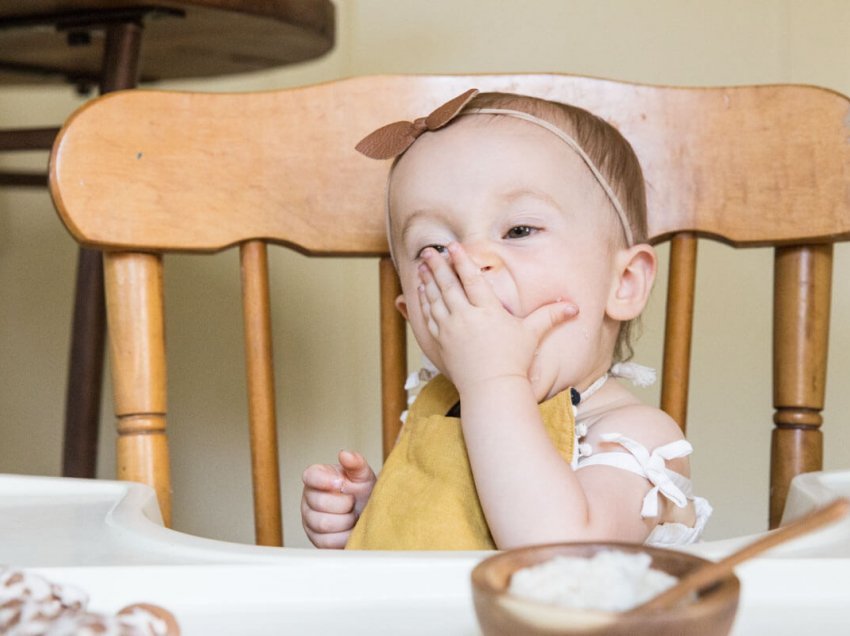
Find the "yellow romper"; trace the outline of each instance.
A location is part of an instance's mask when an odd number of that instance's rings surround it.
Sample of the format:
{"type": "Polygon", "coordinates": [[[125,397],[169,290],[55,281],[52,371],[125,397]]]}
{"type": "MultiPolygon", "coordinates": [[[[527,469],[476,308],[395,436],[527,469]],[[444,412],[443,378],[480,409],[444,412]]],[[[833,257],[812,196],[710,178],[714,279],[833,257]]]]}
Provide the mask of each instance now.
{"type": "MultiPolygon", "coordinates": [[[[444,376],[438,375],[423,388],[412,405],[398,442],[387,459],[368,502],[348,540],[347,549],[414,550],[487,550],[496,549],[479,502],[464,442],[459,418],[444,415],[458,400],[457,390],[444,376]]],[[[575,440],[575,418],[569,389],[540,404],[541,416],[551,440],[566,462],[572,462],[575,440]]]]}

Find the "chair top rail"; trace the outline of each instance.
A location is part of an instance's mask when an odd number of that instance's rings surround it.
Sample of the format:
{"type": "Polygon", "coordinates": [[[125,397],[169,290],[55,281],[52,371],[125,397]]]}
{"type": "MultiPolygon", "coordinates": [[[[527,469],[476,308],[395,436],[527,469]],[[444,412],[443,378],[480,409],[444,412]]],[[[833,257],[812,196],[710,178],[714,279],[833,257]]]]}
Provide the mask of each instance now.
{"type": "Polygon", "coordinates": [[[610,121],[631,141],[641,161],[647,182],[650,234],[657,241],[684,230],[739,246],[830,242],[850,239],[850,103],[847,97],[826,89],[799,84],[703,88],[653,86],[557,74],[359,77],[293,89],[255,93],[221,94],[137,90],[113,93],[87,103],[70,117],[57,138],[50,161],[50,187],[58,212],[75,238],[85,245],[108,249],[151,251],[217,251],[250,239],[262,239],[316,255],[379,255],[387,252],[384,224],[385,188],[389,163],[366,159],[353,150],[358,140],[382,124],[421,116],[468,88],[524,93],[581,106],[610,121]]]}

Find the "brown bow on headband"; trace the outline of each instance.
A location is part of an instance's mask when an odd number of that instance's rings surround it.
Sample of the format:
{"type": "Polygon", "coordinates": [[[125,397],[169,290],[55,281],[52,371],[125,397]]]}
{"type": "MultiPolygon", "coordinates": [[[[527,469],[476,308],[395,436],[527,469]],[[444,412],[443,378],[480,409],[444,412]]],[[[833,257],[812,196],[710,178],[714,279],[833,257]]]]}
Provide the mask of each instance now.
{"type": "Polygon", "coordinates": [[[452,121],[479,91],[475,89],[471,89],[440,106],[426,117],[418,118],[412,122],[406,121],[400,121],[386,125],[369,134],[357,144],[356,150],[370,158],[377,159],[386,159],[395,157],[405,152],[421,134],[427,131],[435,131],[452,121]]]}

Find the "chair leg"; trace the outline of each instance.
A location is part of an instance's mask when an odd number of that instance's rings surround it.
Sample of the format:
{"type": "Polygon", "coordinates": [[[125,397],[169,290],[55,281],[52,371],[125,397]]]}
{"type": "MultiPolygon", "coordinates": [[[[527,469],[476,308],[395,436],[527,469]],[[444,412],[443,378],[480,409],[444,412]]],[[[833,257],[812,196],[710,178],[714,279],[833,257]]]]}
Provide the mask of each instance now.
{"type": "Polygon", "coordinates": [[[774,366],[773,399],[775,409],[771,448],[770,499],[769,526],[773,529],[780,523],[791,481],[797,474],[821,470],[823,457],[822,414],[825,396],[833,253],[833,245],[827,244],[815,246],[794,246],[777,248],[775,252],[774,287],[774,366]]]}
{"type": "MultiPolygon", "coordinates": [[[[103,267],[101,253],[81,248],[79,255],[66,402],[62,474],[69,477],[95,478],[96,466],[106,325],[103,283],[103,267]]],[[[132,21],[108,25],[103,65],[103,76],[100,89],[101,93],[136,87],[138,77],[142,27],[140,23],[132,21]]]]}

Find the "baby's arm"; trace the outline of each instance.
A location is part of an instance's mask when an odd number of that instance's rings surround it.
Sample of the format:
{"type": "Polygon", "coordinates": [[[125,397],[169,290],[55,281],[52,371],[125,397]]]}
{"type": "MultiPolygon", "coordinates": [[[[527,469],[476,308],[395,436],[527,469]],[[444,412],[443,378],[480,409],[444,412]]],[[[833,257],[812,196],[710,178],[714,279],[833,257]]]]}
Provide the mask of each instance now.
{"type": "Polygon", "coordinates": [[[374,473],[361,454],[348,451],[340,451],[338,465],[322,464],[312,465],[305,470],[302,477],[304,485],[301,506],[302,524],[309,539],[316,547],[338,549],[344,548],[351,532],[371,493],[376,480],[374,473]]]}
{"type": "MultiPolygon", "coordinates": [[[[523,320],[510,315],[500,304],[479,271],[459,246],[451,245],[450,252],[454,269],[445,259],[427,253],[428,269],[422,272],[423,313],[440,348],[447,370],[461,395],[463,432],[479,498],[496,544],[501,548],[537,543],[572,540],[611,539],[642,541],[655,523],[642,521],[640,514],[641,501],[651,486],[647,480],[626,471],[607,467],[595,467],[576,472],[561,457],[547,435],[527,373],[540,340],[545,333],[571,315],[563,302],[544,306],[523,320]]],[[[651,441],[645,433],[656,425],[649,411],[635,410],[638,420],[621,432],[652,448],[680,433],[662,425],[651,441]]],[[[605,432],[604,425],[596,434],[605,432]]]]}
{"type": "MultiPolygon", "coordinates": [[[[697,519],[692,505],[679,508],[671,501],[658,494],[653,495],[658,504],[658,515],[644,519],[640,516],[644,498],[653,486],[647,478],[617,467],[602,465],[590,465],[577,469],[576,474],[589,501],[593,502],[593,513],[618,533],[631,533],[642,541],[659,522],[673,520],[692,526],[697,519]]],[[[632,403],[613,410],[598,420],[591,428],[584,442],[590,444],[594,456],[603,453],[625,453],[625,448],[618,443],[602,439],[605,434],[614,433],[637,442],[651,454],[653,450],[684,438],[680,428],[668,415],[659,409],[640,403],[634,398],[632,403]]],[[[664,466],[686,478],[691,477],[688,457],[678,457],[664,461],[664,466]]]]}

